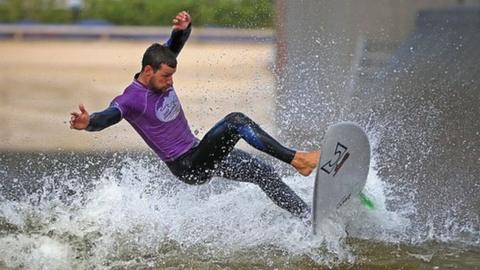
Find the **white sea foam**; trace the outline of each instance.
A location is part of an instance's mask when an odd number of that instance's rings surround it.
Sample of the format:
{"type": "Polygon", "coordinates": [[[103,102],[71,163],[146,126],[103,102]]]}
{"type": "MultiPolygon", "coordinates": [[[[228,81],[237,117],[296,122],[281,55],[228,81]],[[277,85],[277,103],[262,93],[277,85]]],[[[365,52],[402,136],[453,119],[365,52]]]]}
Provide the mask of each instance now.
{"type": "MultiPolygon", "coordinates": [[[[414,210],[412,204],[406,203],[402,210],[388,210],[388,196],[393,196],[392,188],[381,181],[372,162],[365,190],[375,203],[375,210],[370,210],[362,206],[357,199],[350,201],[339,214],[326,220],[315,238],[311,235],[311,229],[285,211],[274,205],[258,187],[252,184],[238,183],[216,178],[207,184],[199,186],[189,186],[177,180],[166,171],[156,171],[157,166],[141,160],[137,161],[129,159],[120,170],[110,168],[98,179],[94,180],[95,186],[66,200],[62,198],[63,190],[46,191],[39,196],[32,196],[19,201],[1,200],[0,205],[0,216],[12,232],[1,234],[0,243],[0,259],[7,267],[24,267],[28,269],[77,269],[92,265],[103,268],[134,266],[151,266],[173,258],[182,258],[186,253],[193,258],[216,261],[247,253],[247,260],[256,260],[268,264],[276,252],[280,252],[284,258],[308,256],[316,263],[329,266],[339,263],[353,263],[356,259],[346,239],[350,237],[386,242],[410,241],[410,237],[407,231],[411,221],[406,217],[414,210]]],[[[308,204],[312,203],[313,176],[308,177],[292,176],[284,179],[308,204]]],[[[63,179],[74,190],[76,179],[63,179]]],[[[41,178],[48,185],[55,176],[41,178]]],[[[80,184],[77,189],[85,188],[80,184]]]]}

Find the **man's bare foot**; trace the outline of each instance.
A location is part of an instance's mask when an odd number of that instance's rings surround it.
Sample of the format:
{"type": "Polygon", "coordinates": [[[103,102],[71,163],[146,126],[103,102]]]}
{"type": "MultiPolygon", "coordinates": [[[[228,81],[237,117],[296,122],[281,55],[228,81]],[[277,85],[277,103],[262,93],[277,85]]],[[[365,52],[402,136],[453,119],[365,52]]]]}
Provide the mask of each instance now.
{"type": "Polygon", "coordinates": [[[316,167],[319,161],[320,157],[320,151],[311,151],[309,152],[297,151],[291,163],[291,164],[301,175],[306,176],[310,175],[312,172],[316,167]]]}

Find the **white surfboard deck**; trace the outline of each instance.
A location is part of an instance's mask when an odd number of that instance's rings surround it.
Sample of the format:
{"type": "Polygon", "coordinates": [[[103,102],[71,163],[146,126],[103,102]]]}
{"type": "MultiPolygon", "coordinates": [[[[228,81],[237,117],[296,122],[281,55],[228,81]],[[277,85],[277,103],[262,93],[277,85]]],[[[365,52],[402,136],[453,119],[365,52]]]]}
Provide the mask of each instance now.
{"type": "Polygon", "coordinates": [[[351,122],[342,122],[330,126],[327,131],[322,142],[321,151],[321,156],[316,175],[313,197],[313,218],[312,222],[314,235],[317,232],[323,220],[332,215],[354,196],[358,196],[363,189],[365,185],[368,174],[370,161],[370,146],[368,138],[363,129],[356,124],[351,122]]]}

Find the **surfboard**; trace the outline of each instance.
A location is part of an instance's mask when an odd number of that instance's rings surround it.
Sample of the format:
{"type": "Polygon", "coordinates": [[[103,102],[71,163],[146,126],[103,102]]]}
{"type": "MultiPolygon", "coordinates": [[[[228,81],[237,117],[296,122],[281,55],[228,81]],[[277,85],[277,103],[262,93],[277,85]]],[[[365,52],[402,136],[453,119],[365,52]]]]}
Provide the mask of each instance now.
{"type": "Polygon", "coordinates": [[[360,196],[365,185],[368,174],[370,161],[370,146],[368,138],[363,129],[353,122],[343,122],[332,125],[328,128],[322,141],[321,148],[321,157],[317,169],[313,197],[313,233],[315,234],[324,219],[328,218],[355,196],[360,196]]]}

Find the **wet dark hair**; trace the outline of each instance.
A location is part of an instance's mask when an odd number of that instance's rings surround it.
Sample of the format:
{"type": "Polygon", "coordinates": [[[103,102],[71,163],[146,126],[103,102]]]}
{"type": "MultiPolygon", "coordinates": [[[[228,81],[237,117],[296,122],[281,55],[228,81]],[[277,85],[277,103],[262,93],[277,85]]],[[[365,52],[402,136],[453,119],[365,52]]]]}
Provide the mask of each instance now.
{"type": "Polygon", "coordinates": [[[156,71],[160,68],[161,64],[165,64],[172,68],[176,68],[177,64],[176,56],[170,49],[165,46],[161,45],[157,43],[155,43],[148,47],[143,56],[142,61],[142,72],[145,66],[149,65],[156,71]]]}

